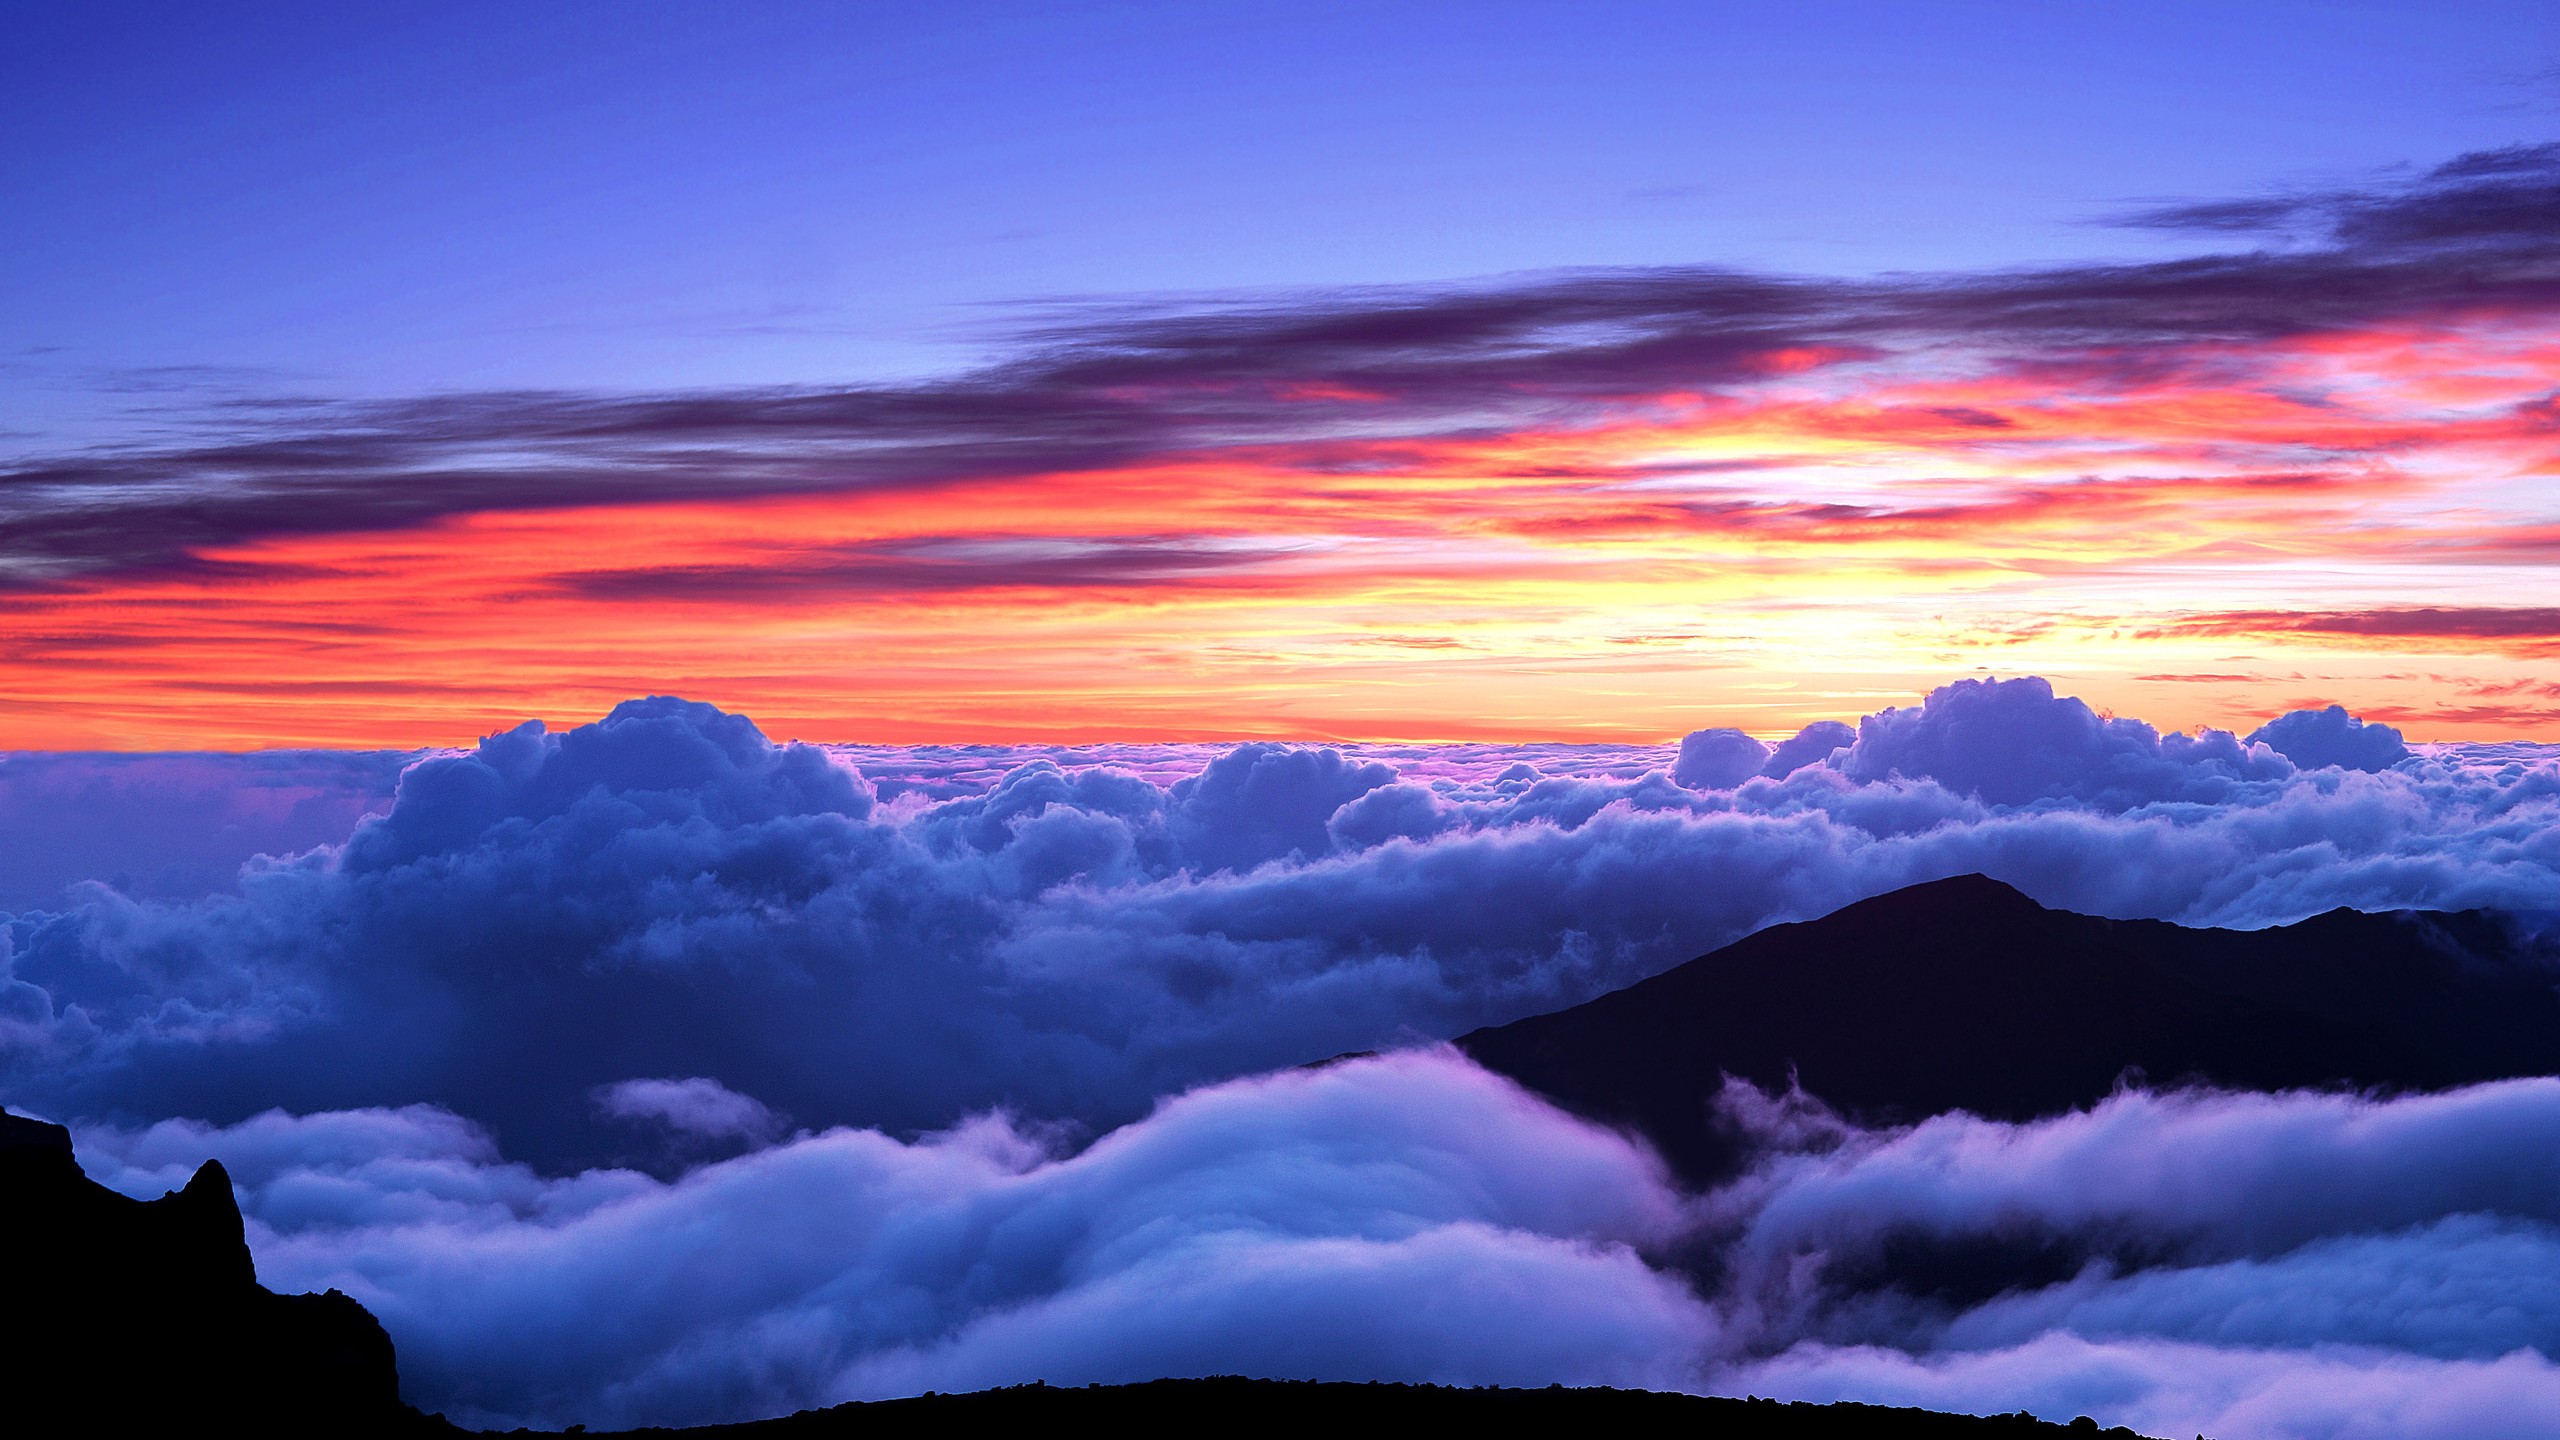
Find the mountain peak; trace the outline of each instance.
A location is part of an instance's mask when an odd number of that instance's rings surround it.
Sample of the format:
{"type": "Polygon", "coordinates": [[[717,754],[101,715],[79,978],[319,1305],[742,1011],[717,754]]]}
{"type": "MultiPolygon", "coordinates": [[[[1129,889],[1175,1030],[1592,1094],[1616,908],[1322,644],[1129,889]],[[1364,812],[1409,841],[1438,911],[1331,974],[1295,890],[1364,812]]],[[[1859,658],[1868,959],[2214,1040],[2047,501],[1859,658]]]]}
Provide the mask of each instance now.
{"type": "Polygon", "coordinates": [[[219,1161],[207,1160],[182,1188],[153,1201],[138,1201],[95,1183],[77,1165],[69,1131],[61,1126],[0,1112],[0,1233],[15,1241],[8,1304],[0,1309],[0,1353],[9,1357],[8,1414],[34,1431],[73,1433],[94,1429],[110,1416],[119,1425],[191,1430],[212,1423],[243,1424],[272,1433],[442,1433],[445,1428],[400,1404],[392,1343],[372,1316],[344,1294],[278,1295],[259,1285],[229,1176],[219,1161]]]}
{"type": "Polygon", "coordinates": [[[1894,1124],[1959,1109],[2005,1120],[2026,1120],[2096,1103],[2128,1077],[2159,1084],[2200,1083],[2266,1090],[2336,1086],[2424,1089],[2560,1070],[2560,998],[2548,984],[2548,961],[2491,916],[2334,913],[2263,931],[2213,930],[2047,909],[2008,884],[1974,873],[1918,884],[1857,902],[1816,920],[1772,926],[1701,958],[1575,1008],[1471,1033],[1455,1043],[1481,1063],[1590,1117],[1639,1129],[1694,1183],[1721,1180],[1740,1159],[1734,1137],[1719,1132],[1711,1104],[1730,1075],[1775,1092],[1794,1084],[1863,1121],[1894,1124]]]}

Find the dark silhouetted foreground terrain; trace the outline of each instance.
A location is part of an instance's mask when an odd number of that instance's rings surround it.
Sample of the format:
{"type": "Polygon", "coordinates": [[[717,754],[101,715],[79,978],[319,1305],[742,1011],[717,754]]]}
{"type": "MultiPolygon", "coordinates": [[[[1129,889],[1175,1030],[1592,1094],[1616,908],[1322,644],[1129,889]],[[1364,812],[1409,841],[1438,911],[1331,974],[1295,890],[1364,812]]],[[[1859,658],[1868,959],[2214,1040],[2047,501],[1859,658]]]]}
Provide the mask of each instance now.
{"type": "Polygon", "coordinates": [[[1564,1011],[1474,1032],[1456,1042],[1469,1056],[1584,1115],[1642,1131],[1691,1184],[1727,1179],[1741,1152],[1710,1106],[1728,1073],[1775,1091],[1791,1082],[1861,1122],[1907,1122],[1958,1109],[2013,1122],[2057,1114],[2101,1100],[2127,1075],[2158,1087],[2193,1082],[2259,1091],[2329,1087],[2423,1090],[2560,1071],[2560,951],[2516,917],[2495,912],[2330,912],[2288,926],[2252,931],[2187,928],[2155,920],[2113,920],[2047,909],[2007,885],[1975,874],[1904,888],[1804,923],[1773,926],[1656,977],[1564,1011]]]}
{"type": "Polygon", "coordinates": [[[2088,1421],[2059,1426],[2022,1414],[1986,1418],[1853,1404],[1819,1405],[1608,1389],[1467,1389],[1425,1385],[1297,1382],[1220,1377],[1077,1389],[1032,1385],[972,1393],[853,1404],[750,1424],[615,1433],[748,1440],[828,1440],[837,1437],[988,1433],[1061,1425],[1089,1434],[1321,1435],[1331,1433],[1427,1433],[1453,1425],[1477,1433],[1527,1426],[1529,1434],[1660,1433],[1723,1440],[1999,1440],[2092,1435],[2133,1436],[2129,1429],[2100,1430],[2088,1421]]]}
{"type": "Polygon", "coordinates": [[[389,1435],[442,1429],[400,1403],[393,1345],[373,1316],[344,1294],[278,1295],[258,1285],[228,1175],[209,1160],[183,1189],[148,1203],[116,1193],[83,1175],[63,1127],[0,1112],[0,1237],[6,1237],[6,1289],[0,1296],[0,1401],[15,1434],[171,1433],[214,1422],[259,1433],[389,1435]]]}

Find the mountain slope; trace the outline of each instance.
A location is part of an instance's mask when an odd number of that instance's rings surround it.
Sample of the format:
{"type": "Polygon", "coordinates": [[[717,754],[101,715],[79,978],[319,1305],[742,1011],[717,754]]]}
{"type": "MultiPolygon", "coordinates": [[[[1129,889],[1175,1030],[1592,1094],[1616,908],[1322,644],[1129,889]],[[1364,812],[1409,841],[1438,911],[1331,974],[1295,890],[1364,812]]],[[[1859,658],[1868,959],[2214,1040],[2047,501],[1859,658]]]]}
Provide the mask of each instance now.
{"type": "Polygon", "coordinates": [[[2095,1436],[2137,1440],[2130,1429],[2100,1430],[2086,1418],[2067,1426],[2037,1420],[2024,1413],[1985,1417],[1847,1403],[1821,1405],[1602,1388],[1520,1389],[1208,1378],[1080,1388],[1028,1385],[970,1393],[851,1404],[766,1421],[682,1430],[610,1432],[630,1436],[687,1436],[705,1440],[799,1440],[964,1433],[1094,1427],[1095,1433],[1303,1436],[1325,1428],[1373,1434],[1458,1427],[1485,1434],[1512,1427],[1541,1434],[1594,1430],[1694,1434],[1728,1440],[2035,1440],[2095,1436]]]}
{"type": "Polygon", "coordinates": [[[81,1173],[65,1128],[0,1111],[0,1240],[8,1249],[6,1304],[0,1304],[0,1409],[27,1434],[173,1433],[200,1428],[269,1435],[452,1433],[400,1403],[393,1344],[373,1317],[345,1294],[277,1295],[258,1284],[228,1177],[218,1162],[207,1161],[183,1189],[147,1203],[110,1191],[81,1173]]]}
{"type": "Polygon", "coordinates": [[[2514,918],[2493,912],[2333,912],[2261,932],[2201,929],[2048,910],[2007,885],[1976,875],[1906,887],[1810,922],[1774,926],[1644,982],[1564,1011],[1473,1032],[1456,1042],[1471,1057],[1580,1113],[1644,1132],[1687,1179],[1704,1184],[1727,1175],[1739,1154],[1735,1138],[1717,1127],[1709,1104],[1727,1073],[1776,1090],[1795,1077],[1806,1091],[1864,1121],[1905,1121],[1958,1108],[2011,1121],[2058,1113],[2102,1099],[2128,1073],[2157,1085],[2198,1082],[2261,1090],[2333,1086],[2423,1089],[2560,1070],[2560,955],[2514,918]]]}

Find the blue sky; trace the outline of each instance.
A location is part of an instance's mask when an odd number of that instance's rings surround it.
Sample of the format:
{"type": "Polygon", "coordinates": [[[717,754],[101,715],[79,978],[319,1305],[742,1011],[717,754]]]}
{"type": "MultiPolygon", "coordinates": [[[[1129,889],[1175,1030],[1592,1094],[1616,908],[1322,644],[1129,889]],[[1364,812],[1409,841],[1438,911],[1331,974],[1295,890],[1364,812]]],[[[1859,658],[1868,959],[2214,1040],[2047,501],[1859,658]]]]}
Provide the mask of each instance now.
{"type": "Polygon", "coordinates": [[[947,369],[1043,297],[1405,282],[1549,267],[1704,262],[1822,273],[1965,268],[2156,252],[2162,243],[2093,222],[2130,203],[2345,180],[2549,132],[2555,13],[2542,5],[2195,5],[959,5],[200,6],[12,4],[0,60],[0,321],[8,351],[0,398],[21,447],[52,448],[28,430],[118,439],[172,393],[386,395],[495,386],[643,387],[836,382],[947,369]]]}
{"type": "Polygon", "coordinates": [[[530,715],[571,723],[632,695],[681,690],[824,739],[1660,738],[1713,722],[1776,735],[1965,673],[2043,673],[2099,705],[2185,729],[2340,703],[2431,740],[2560,734],[2560,612],[2540,606],[2560,544],[2546,408],[2559,384],[2559,21],[2546,5],[963,5],[17,6],[0,68],[0,742],[37,748],[452,744],[530,715]]]}

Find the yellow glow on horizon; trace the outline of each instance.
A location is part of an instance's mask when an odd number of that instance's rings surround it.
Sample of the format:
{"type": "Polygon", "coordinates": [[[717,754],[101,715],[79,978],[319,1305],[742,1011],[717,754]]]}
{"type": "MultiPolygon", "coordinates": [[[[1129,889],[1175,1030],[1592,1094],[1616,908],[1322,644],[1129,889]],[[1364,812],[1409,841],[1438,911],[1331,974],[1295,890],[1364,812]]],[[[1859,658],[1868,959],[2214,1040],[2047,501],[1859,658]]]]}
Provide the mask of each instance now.
{"type": "Polygon", "coordinates": [[[850,741],[1186,739],[1658,739],[1714,723],[1773,733],[1844,712],[1842,695],[1910,697],[1962,674],[2039,672],[2095,703],[2168,726],[2249,725],[2293,704],[2341,702],[2430,739],[2560,735],[2560,692],[2539,677],[2560,635],[2461,617],[2529,604],[2560,558],[2560,516],[2547,497],[2560,437],[2521,408],[2560,385],[2560,345],[2490,325],[2468,332],[2324,338],[2253,354],[2251,383],[2096,384],[1998,372],[1936,376],[1874,363],[1783,365],[1737,394],[1640,396],[1543,429],[1195,449],[1104,469],[782,498],[470,514],[401,532],[273,539],[206,552],[197,571],[89,579],[0,605],[0,744],[29,748],[454,743],[528,716],[570,723],[636,693],[681,692],[753,714],[777,733],[850,741]],[[2340,612],[2429,611],[2402,632],[2340,612]]]}

